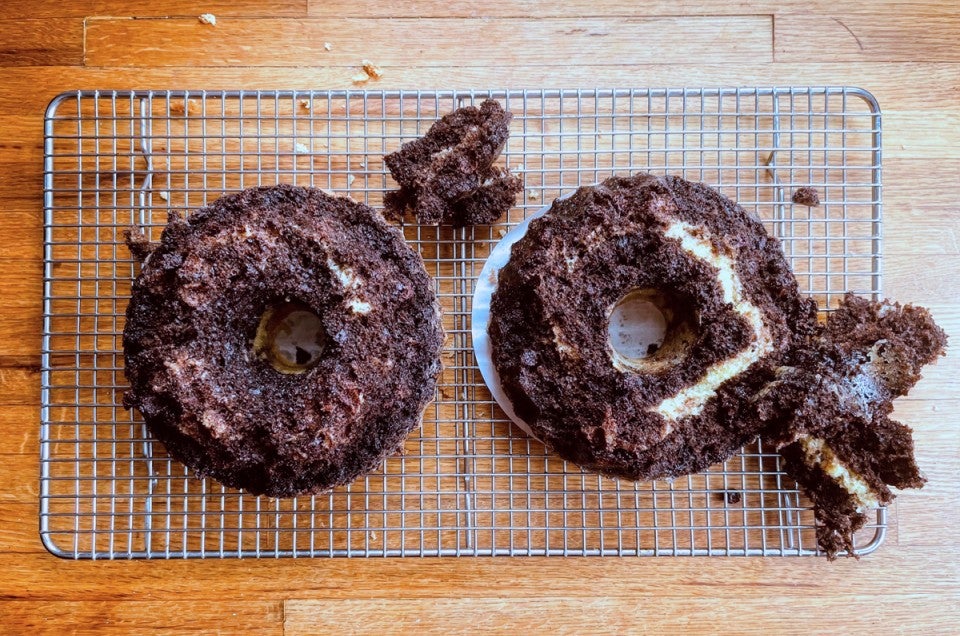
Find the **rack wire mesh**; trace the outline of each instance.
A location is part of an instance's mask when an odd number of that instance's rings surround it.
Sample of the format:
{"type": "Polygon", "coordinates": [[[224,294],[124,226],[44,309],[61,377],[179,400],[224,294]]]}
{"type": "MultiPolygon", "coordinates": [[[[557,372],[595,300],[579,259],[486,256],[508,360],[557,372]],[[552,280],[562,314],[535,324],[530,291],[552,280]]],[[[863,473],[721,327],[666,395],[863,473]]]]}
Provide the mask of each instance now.
{"type": "MultiPolygon", "coordinates": [[[[678,174],[714,186],[760,217],[782,244],[803,289],[828,311],[847,290],[877,298],[881,284],[880,112],[872,96],[861,89],[841,87],[773,88],[445,91],[133,91],[75,91],[53,99],[45,118],[45,265],[41,435],[40,531],[44,544],[56,555],[71,558],[133,558],[294,556],[570,555],[817,555],[812,511],[791,480],[780,472],[779,457],[758,440],[721,466],[677,480],[635,484],[602,478],[564,463],[511,425],[484,387],[472,353],[469,319],[473,285],[488,253],[506,229],[561,194],[614,175],[643,171],[678,174]],[[123,410],[122,318],[137,268],[123,244],[123,230],[137,224],[156,240],[171,209],[191,211],[224,194],[250,186],[283,182],[322,187],[378,207],[391,184],[381,156],[423,133],[441,114],[488,97],[500,100],[515,116],[503,161],[526,180],[523,198],[498,224],[458,229],[406,225],[406,239],[421,252],[443,307],[448,338],[440,384],[419,431],[408,438],[403,455],[387,459],[381,470],[329,494],[283,499],[256,497],[196,478],[152,441],[137,414],[123,410]],[[798,186],[816,186],[824,203],[815,209],[791,204],[791,192],[798,186]]],[[[857,537],[858,554],[874,550],[884,538],[887,512],[882,511],[857,537]]]]}

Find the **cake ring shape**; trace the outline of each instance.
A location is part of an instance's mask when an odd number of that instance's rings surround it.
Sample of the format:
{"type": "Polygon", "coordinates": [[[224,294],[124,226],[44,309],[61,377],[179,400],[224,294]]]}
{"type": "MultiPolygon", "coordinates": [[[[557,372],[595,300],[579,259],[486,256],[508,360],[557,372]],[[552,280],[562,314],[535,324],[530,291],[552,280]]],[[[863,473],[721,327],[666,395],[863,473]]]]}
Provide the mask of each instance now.
{"type": "Polygon", "coordinates": [[[500,271],[490,308],[489,335],[493,362],[504,391],[517,415],[541,441],[563,458],[601,474],[634,480],[668,477],[695,472],[729,457],[765,426],[748,401],[767,383],[788,352],[815,329],[815,303],[802,297],[777,241],[767,234],[760,221],[711,188],[678,178],[642,174],[627,178],[615,177],[556,201],[545,215],[532,221],[525,236],[513,244],[509,261],[500,271]],[[624,301],[640,296],[658,307],[667,326],[661,346],[646,356],[625,355],[610,344],[610,317],[624,301]]]}
{"type": "Polygon", "coordinates": [[[400,232],[369,207],[313,189],[283,185],[250,189],[223,197],[185,218],[173,213],[157,245],[133,241],[133,250],[145,258],[127,309],[123,341],[129,389],[123,403],[140,410],[149,429],[174,457],[199,474],[258,495],[285,496],[323,491],[347,483],[377,467],[386,456],[399,450],[408,434],[419,425],[425,405],[434,396],[443,333],[432,285],[419,255],[405,243],[400,232]]]}

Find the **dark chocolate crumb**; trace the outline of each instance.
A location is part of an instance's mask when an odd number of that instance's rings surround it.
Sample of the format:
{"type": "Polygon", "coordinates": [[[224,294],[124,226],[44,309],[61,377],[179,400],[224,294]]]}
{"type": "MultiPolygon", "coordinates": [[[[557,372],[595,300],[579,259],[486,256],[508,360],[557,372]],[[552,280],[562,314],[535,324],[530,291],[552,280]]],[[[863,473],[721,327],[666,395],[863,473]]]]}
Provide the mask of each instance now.
{"type": "Polygon", "coordinates": [[[742,494],[738,491],[725,491],[725,500],[727,504],[739,504],[742,500],[742,494]]]}
{"type": "Polygon", "coordinates": [[[792,201],[797,204],[812,207],[816,207],[820,205],[820,200],[818,190],[812,187],[800,187],[793,192],[792,201]]]}

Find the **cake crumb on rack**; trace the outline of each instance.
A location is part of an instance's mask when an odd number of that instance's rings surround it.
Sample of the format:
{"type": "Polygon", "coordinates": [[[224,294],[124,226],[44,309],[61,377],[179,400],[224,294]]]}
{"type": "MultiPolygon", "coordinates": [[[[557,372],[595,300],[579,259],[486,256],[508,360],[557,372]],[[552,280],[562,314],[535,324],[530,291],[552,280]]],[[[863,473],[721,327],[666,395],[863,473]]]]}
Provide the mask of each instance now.
{"type": "Polygon", "coordinates": [[[529,199],[534,201],[538,200],[539,196],[539,195],[537,191],[533,189],[529,189],[527,193],[528,200],[529,199]]]}
{"type": "Polygon", "coordinates": [[[299,103],[300,107],[304,109],[304,110],[311,111],[312,109],[312,105],[310,100],[308,99],[301,99],[299,103]]]}
{"type": "Polygon", "coordinates": [[[816,188],[807,186],[798,188],[793,192],[792,201],[797,204],[812,207],[816,207],[820,205],[820,201],[819,194],[816,188]]]}
{"type": "Polygon", "coordinates": [[[167,191],[161,191],[158,191],[158,197],[163,201],[169,201],[169,195],[167,191]]]}
{"type": "Polygon", "coordinates": [[[180,100],[170,103],[169,110],[172,115],[188,115],[192,112],[196,112],[200,107],[199,102],[193,99],[187,100],[180,100]]]}
{"type": "Polygon", "coordinates": [[[302,142],[295,142],[295,152],[298,154],[305,154],[309,153],[309,149],[307,145],[302,142]]]}
{"type": "Polygon", "coordinates": [[[209,13],[205,13],[198,16],[198,21],[202,24],[213,26],[216,26],[217,22],[216,15],[209,13]]]}

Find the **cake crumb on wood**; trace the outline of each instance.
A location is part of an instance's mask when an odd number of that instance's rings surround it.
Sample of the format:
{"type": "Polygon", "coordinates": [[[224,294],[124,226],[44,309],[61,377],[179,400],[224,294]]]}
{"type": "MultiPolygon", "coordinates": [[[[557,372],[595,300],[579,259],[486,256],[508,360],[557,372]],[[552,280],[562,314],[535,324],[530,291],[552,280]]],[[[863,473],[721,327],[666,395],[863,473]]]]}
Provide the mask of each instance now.
{"type": "Polygon", "coordinates": [[[212,26],[216,26],[217,22],[216,15],[209,13],[205,13],[198,16],[198,21],[203,24],[212,26]]]}
{"type": "Polygon", "coordinates": [[[371,62],[370,60],[365,59],[361,61],[361,66],[364,72],[371,78],[378,80],[382,78],[383,73],[381,68],[371,62]]]}

